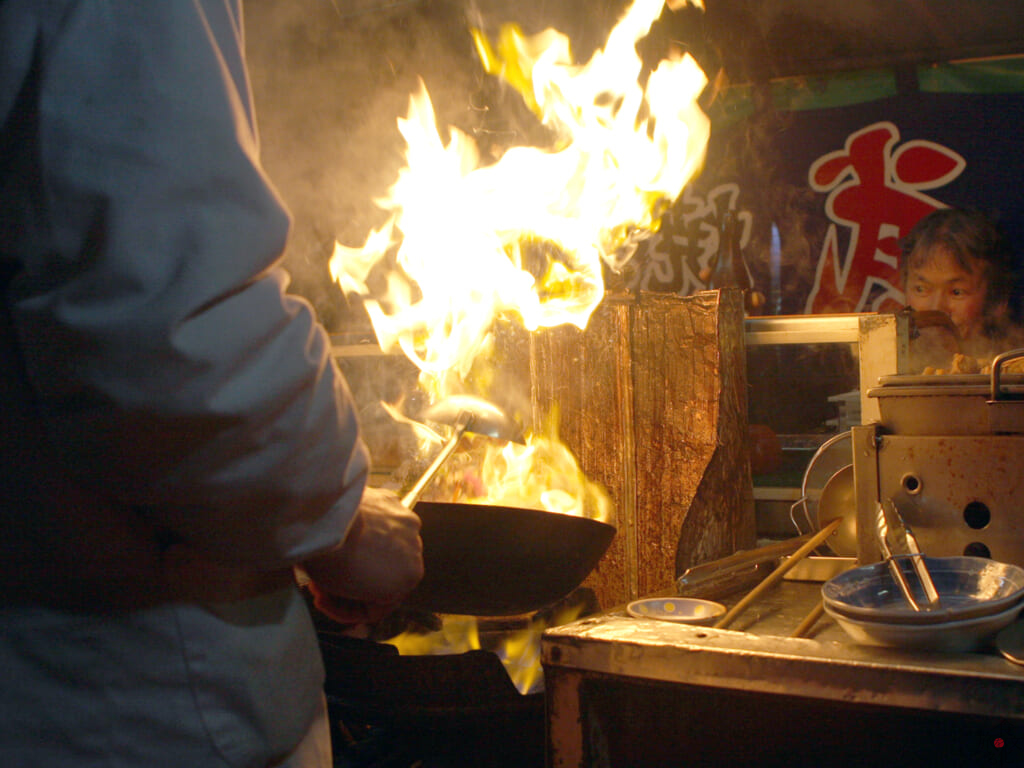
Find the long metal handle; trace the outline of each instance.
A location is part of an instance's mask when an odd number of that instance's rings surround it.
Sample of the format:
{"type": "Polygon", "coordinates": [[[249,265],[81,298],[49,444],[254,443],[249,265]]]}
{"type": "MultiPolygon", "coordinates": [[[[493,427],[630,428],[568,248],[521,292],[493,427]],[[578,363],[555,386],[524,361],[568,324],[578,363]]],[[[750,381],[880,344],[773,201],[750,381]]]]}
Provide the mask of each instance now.
{"type": "Polygon", "coordinates": [[[996,356],[993,360],[991,365],[990,384],[990,400],[994,402],[1002,399],[1001,386],[1001,382],[1002,368],[1005,363],[1017,358],[1024,357],[1024,348],[1019,348],[1006,351],[996,356]]]}
{"type": "Polygon", "coordinates": [[[914,611],[922,611],[921,607],[915,598],[911,587],[904,574],[900,563],[896,560],[888,540],[889,528],[883,505],[879,504],[876,516],[876,535],[883,557],[892,576],[905,599],[914,611]]]}
{"type": "Polygon", "coordinates": [[[712,581],[717,581],[745,569],[790,555],[811,539],[813,532],[797,537],[747,550],[741,550],[724,558],[704,563],[688,568],[677,580],[677,587],[680,591],[693,589],[712,581]]]}
{"type": "Polygon", "coordinates": [[[898,586],[905,599],[914,611],[921,611],[922,609],[920,605],[915,598],[910,585],[905,576],[899,563],[886,542],[884,542],[884,536],[880,536],[880,542],[883,556],[885,559],[891,575],[898,586]]]}
{"type": "Polygon", "coordinates": [[[472,418],[467,419],[460,419],[460,423],[456,427],[454,433],[431,464],[402,499],[402,503],[409,508],[413,507],[426,486],[433,478],[438,470],[456,448],[459,442],[472,423],[472,418]]]}
{"type": "MultiPolygon", "coordinates": [[[[922,607],[931,609],[937,607],[940,601],[940,596],[935,586],[913,532],[904,519],[894,499],[889,499],[879,505],[879,516],[878,531],[883,550],[891,564],[890,569],[902,589],[905,578],[902,569],[893,559],[894,553],[888,540],[891,533],[896,546],[900,551],[894,557],[909,557],[914,572],[921,585],[927,604],[922,607]]],[[[904,593],[915,610],[920,610],[922,606],[912,597],[908,586],[904,593]]]]}
{"type": "Polygon", "coordinates": [[[935,608],[940,603],[940,596],[925,562],[923,555],[918,545],[915,537],[910,527],[904,523],[907,546],[911,556],[912,565],[922,585],[929,608],[935,608]]]}

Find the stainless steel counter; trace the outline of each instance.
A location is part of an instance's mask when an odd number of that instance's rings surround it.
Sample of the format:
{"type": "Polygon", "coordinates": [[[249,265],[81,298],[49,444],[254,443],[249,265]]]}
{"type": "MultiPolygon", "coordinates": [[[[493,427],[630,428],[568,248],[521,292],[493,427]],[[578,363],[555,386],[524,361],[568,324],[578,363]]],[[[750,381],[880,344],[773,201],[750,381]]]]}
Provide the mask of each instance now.
{"type": "MultiPolygon", "coordinates": [[[[827,724],[838,718],[861,724],[842,738],[854,764],[885,749],[885,742],[920,734],[901,765],[915,764],[915,755],[944,766],[943,757],[977,760],[976,764],[997,765],[996,757],[1024,759],[1024,668],[1005,660],[993,648],[959,654],[913,652],[855,645],[826,614],[803,639],[788,637],[820,599],[820,583],[786,581],[768,593],[738,617],[730,630],[632,618],[621,609],[545,631],[542,642],[542,659],[548,685],[550,765],[628,764],[609,755],[633,754],[636,765],[661,763],[635,754],[668,735],[656,719],[690,720],[674,739],[692,739],[693,718],[713,708],[721,718],[746,701],[772,725],[736,721],[728,732],[734,744],[721,764],[697,749],[702,743],[686,744],[692,755],[703,755],[694,765],[726,765],[744,758],[742,740],[777,741],[777,751],[798,766],[802,737],[820,715],[827,724]],[[657,701],[649,717],[619,714],[616,707],[643,709],[657,701]],[[779,715],[789,705],[800,715],[779,715]],[[593,733],[602,732],[602,746],[594,743],[593,733]],[[601,698],[618,704],[600,705],[601,698]]],[[[719,600],[729,606],[742,596],[719,600]]],[[[848,764],[834,759],[819,764],[848,764]]]]}
{"type": "Polygon", "coordinates": [[[546,631],[542,643],[542,660],[544,664],[663,681],[858,702],[1015,718],[1024,722],[1024,668],[1002,658],[996,651],[956,654],[913,652],[855,645],[831,619],[823,615],[807,639],[788,637],[820,597],[820,584],[785,581],[740,616],[730,630],[698,627],[651,619],[635,619],[620,610],[546,631]]]}

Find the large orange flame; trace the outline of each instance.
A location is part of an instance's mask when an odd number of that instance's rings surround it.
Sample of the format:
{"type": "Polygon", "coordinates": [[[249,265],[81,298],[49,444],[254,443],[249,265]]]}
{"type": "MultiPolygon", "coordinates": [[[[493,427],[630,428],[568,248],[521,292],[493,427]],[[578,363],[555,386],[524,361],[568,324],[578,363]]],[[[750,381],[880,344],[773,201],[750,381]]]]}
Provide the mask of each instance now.
{"type": "MultiPolygon", "coordinates": [[[[512,147],[493,164],[482,165],[478,147],[468,135],[451,127],[446,144],[439,136],[430,97],[422,85],[397,125],[407,144],[406,163],[381,205],[389,220],[357,249],[337,244],[330,262],[331,274],[347,294],[362,297],[382,350],[400,350],[421,369],[420,384],[434,397],[462,387],[475,362],[490,353],[493,323],[499,318],[515,318],[528,330],[570,323],[584,329],[604,293],[602,265],[618,270],[632,255],[640,239],[657,228],[659,216],[702,166],[710,125],[696,101],[707,82],[704,74],[689,55],[662,61],[641,85],[642,63],[635,48],[661,13],[665,0],[635,0],[612,31],[605,46],[584,66],[573,63],[568,38],[553,29],[528,38],[513,25],[505,25],[494,43],[478,30],[472,33],[484,69],[514,86],[555,138],[554,147],[512,147]],[[385,269],[387,290],[374,296],[369,287],[370,272],[385,269]],[[526,258],[547,260],[540,270],[526,258]]],[[[609,519],[612,507],[604,491],[584,477],[572,453],[557,440],[557,419],[550,415],[545,436],[527,432],[527,445],[482,443],[482,454],[474,449],[471,468],[458,477],[461,499],[609,519]]],[[[403,654],[456,653],[480,647],[476,621],[469,617],[446,617],[440,632],[424,636],[407,633],[391,640],[403,654]]],[[[500,655],[519,691],[529,692],[542,680],[538,652],[544,622],[538,619],[506,641],[500,655]]],[[[553,623],[572,620],[580,609],[574,608],[553,623]]]]}
{"type": "Polygon", "coordinates": [[[602,262],[617,270],[631,256],[639,238],[657,227],[659,214],[702,165],[710,124],[696,102],[707,78],[689,54],[661,62],[641,86],[642,64],[635,47],[663,10],[663,0],[636,0],[612,31],[605,46],[583,67],[572,63],[568,38],[553,30],[524,38],[513,25],[504,27],[495,46],[479,31],[473,33],[485,70],[505,78],[520,91],[557,138],[555,147],[513,147],[491,165],[482,165],[478,147],[470,136],[452,127],[446,144],[439,136],[430,98],[424,86],[411,97],[408,114],[397,123],[407,145],[406,164],[385,198],[376,201],[390,216],[383,227],[370,233],[361,248],[337,245],[329,264],[332,275],[346,293],[362,297],[383,350],[401,349],[429,379],[441,380],[454,371],[463,376],[486,349],[491,326],[496,317],[516,317],[527,330],[571,323],[583,329],[604,294],[602,262]],[[394,259],[384,295],[372,295],[367,283],[370,271],[388,263],[389,253],[394,259]],[[547,257],[546,269],[524,269],[524,247],[547,257]]]}

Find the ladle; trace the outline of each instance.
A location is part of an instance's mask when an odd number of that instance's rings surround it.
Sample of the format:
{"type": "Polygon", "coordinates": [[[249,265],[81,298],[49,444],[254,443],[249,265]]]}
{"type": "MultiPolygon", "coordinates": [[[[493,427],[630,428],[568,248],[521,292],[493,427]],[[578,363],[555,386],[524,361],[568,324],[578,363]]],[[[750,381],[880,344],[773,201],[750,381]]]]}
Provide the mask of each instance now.
{"type": "Polygon", "coordinates": [[[472,395],[452,395],[425,409],[422,415],[424,420],[451,425],[454,429],[454,433],[431,464],[401,500],[405,506],[412,508],[424,489],[454,450],[465,433],[470,432],[496,438],[524,444],[525,440],[521,428],[502,410],[492,403],[472,395]]]}

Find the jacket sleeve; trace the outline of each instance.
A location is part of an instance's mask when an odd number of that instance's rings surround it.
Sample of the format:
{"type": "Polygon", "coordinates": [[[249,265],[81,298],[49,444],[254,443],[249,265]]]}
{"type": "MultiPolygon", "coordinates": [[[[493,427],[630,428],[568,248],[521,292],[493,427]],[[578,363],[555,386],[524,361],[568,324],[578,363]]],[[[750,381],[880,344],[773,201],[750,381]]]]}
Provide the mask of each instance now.
{"type": "Polygon", "coordinates": [[[368,462],[348,390],[329,354],[329,341],[307,302],[286,293],[287,277],[279,265],[289,226],[287,213],[261,170],[243,52],[240,7],[230,0],[178,2],[80,2],[39,4],[63,12],[41,26],[25,86],[36,89],[38,111],[20,119],[35,122],[34,177],[25,179],[24,218],[7,244],[22,267],[11,287],[10,306],[24,360],[50,438],[65,462],[63,470],[113,502],[138,508],[156,525],[221,559],[271,568],[289,564],[336,544],[344,536],[362,493],[368,462]]]}

